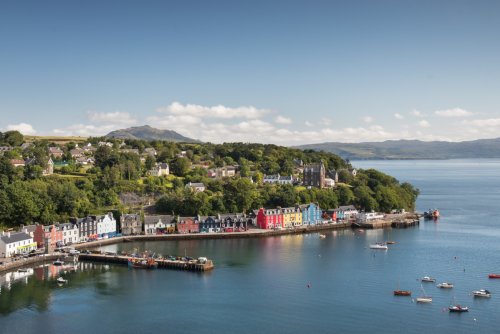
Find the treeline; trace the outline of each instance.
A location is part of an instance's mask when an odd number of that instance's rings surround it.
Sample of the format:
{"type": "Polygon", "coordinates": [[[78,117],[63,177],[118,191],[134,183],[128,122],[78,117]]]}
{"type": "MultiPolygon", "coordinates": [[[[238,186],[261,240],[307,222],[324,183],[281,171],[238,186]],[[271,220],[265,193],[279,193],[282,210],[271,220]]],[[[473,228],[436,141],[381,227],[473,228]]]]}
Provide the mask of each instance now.
{"type": "Polygon", "coordinates": [[[42,177],[41,172],[48,158],[48,147],[55,144],[44,141],[35,141],[26,151],[16,148],[0,157],[0,225],[9,226],[39,222],[45,224],[65,221],[70,217],[104,212],[114,209],[122,212],[136,209],[119,199],[125,193],[141,198],[157,199],[156,210],[160,213],[186,215],[207,215],[230,212],[245,212],[262,207],[286,207],[313,202],[317,203],[324,209],[353,204],[362,210],[389,211],[393,209],[413,210],[418,190],[408,183],[400,184],[395,178],[374,170],[359,170],[355,178],[348,171],[350,164],[332,153],[306,151],[273,145],[233,143],[216,144],[206,143],[189,144],[155,141],[126,140],[123,146],[122,141],[102,138],[90,138],[89,142],[96,146],[101,141],[111,142],[113,147],[99,146],[94,153],[95,165],[90,168],[84,168],[72,161],[68,151],[75,147],[75,143],[67,143],[62,147],[68,166],[58,169],[55,175],[42,177]],[[299,185],[273,185],[261,183],[265,174],[295,175],[300,178],[300,164],[324,162],[327,169],[339,171],[340,183],[333,189],[308,189],[299,185]],[[236,177],[220,179],[207,178],[207,167],[237,166],[238,173],[236,177]],[[148,176],[148,171],[158,162],[168,162],[171,175],[164,177],[148,176]],[[156,148],[157,156],[146,155],[145,162],[135,153],[121,152],[122,148],[136,148],[141,154],[148,147],[156,148]],[[13,167],[9,159],[34,157],[35,164],[24,167],[13,167]],[[184,186],[189,182],[202,182],[206,187],[205,192],[194,192],[184,186]]]}

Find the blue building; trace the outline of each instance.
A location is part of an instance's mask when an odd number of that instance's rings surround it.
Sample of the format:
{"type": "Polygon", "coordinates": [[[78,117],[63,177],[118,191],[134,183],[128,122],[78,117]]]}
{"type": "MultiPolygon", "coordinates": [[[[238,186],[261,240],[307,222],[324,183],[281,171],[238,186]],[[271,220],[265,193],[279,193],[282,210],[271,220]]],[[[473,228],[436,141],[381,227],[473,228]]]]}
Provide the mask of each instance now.
{"type": "Polygon", "coordinates": [[[322,222],[322,210],[317,204],[311,203],[306,205],[301,205],[300,208],[302,212],[302,224],[305,225],[312,225],[321,224],[322,222]]]}

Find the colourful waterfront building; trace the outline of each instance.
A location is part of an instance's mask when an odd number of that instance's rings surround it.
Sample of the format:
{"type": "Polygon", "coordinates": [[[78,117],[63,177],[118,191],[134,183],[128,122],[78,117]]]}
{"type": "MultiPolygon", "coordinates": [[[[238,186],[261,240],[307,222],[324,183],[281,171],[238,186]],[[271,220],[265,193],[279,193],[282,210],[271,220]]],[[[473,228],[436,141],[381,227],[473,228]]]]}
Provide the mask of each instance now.
{"type": "Polygon", "coordinates": [[[219,214],[218,219],[224,232],[238,232],[247,231],[248,221],[246,217],[243,213],[237,213],[231,214],[219,214]]]}
{"type": "Polygon", "coordinates": [[[283,228],[292,228],[297,226],[301,226],[303,218],[302,213],[300,207],[296,206],[298,207],[294,207],[282,208],[281,210],[283,217],[283,228]]]}
{"type": "Polygon", "coordinates": [[[198,219],[196,216],[195,218],[191,217],[178,217],[177,220],[177,230],[179,234],[198,233],[200,232],[198,219]]]}
{"type": "Polygon", "coordinates": [[[260,208],[257,215],[257,226],[262,229],[266,229],[283,228],[283,214],[279,208],[275,209],[268,209],[260,208]]]}
{"type": "Polygon", "coordinates": [[[199,225],[199,229],[201,233],[209,233],[220,232],[221,230],[221,223],[218,217],[214,216],[198,216],[199,225]]]}
{"type": "Polygon", "coordinates": [[[317,204],[311,203],[306,205],[301,205],[300,208],[302,212],[302,224],[305,225],[312,225],[321,224],[322,222],[322,210],[317,204]]]}

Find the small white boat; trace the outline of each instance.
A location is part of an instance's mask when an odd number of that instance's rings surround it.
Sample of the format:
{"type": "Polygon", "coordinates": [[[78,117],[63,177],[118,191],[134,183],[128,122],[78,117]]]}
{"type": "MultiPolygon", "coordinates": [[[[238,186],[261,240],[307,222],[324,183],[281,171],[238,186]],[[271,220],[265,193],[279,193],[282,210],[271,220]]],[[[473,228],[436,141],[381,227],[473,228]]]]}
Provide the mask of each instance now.
{"type": "Polygon", "coordinates": [[[424,296],[420,297],[417,297],[416,301],[418,302],[416,303],[432,303],[432,297],[428,296],[424,296]]]}
{"type": "Polygon", "coordinates": [[[474,291],[472,293],[474,297],[480,297],[489,298],[491,297],[491,293],[487,290],[485,289],[482,289],[474,291]]]}
{"type": "Polygon", "coordinates": [[[64,261],[63,261],[59,259],[55,260],[53,263],[53,265],[58,266],[60,266],[64,264],[64,261]]]}
{"type": "Polygon", "coordinates": [[[389,249],[388,248],[387,244],[383,243],[376,243],[374,244],[370,244],[369,248],[372,249],[385,250],[389,249]]]}
{"type": "Polygon", "coordinates": [[[57,280],[57,282],[63,284],[63,283],[67,283],[68,281],[62,277],[59,277],[57,280]]]}
{"type": "Polygon", "coordinates": [[[425,276],[421,278],[421,281],[424,282],[436,282],[436,279],[429,276],[425,276]]]}
{"type": "Polygon", "coordinates": [[[424,295],[416,298],[417,303],[432,303],[432,297],[427,295],[424,289],[422,283],[421,285],[421,289],[423,294],[424,295]]]}
{"type": "Polygon", "coordinates": [[[322,239],[326,238],[326,235],[322,234],[321,235],[320,233],[319,238],[322,239]]]}
{"type": "Polygon", "coordinates": [[[437,287],[442,288],[449,289],[453,288],[453,284],[452,283],[444,282],[439,284],[438,283],[437,287]]]}

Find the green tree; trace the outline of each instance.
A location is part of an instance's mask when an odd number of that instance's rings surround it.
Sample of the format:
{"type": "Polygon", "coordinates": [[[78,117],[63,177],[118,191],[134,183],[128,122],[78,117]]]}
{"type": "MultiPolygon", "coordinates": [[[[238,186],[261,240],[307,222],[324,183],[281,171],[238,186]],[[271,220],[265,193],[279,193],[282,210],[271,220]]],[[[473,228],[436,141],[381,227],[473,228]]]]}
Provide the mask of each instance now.
{"type": "Polygon", "coordinates": [[[171,165],[171,169],[172,173],[178,176],[185,176],[190,169],[191,168],[191,164],[190,160],[184,157],[179,157],[175,159],[174,160],[171,165]]]}

